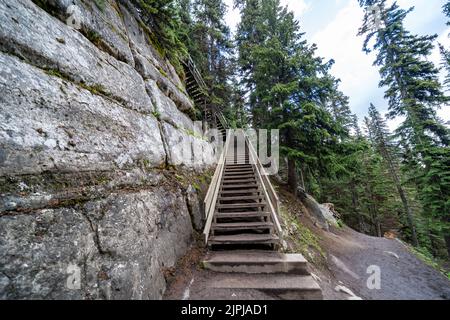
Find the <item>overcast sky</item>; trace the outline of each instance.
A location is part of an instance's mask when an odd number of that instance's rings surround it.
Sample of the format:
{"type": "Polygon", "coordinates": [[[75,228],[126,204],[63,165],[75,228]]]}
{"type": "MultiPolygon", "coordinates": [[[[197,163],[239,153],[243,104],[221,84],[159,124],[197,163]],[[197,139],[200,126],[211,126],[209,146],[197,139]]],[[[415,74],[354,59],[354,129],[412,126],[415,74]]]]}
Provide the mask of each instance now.
{"type": "MultiPolygon", "coordinates": [[[[367,55],[362,52],[363,38],[356,35],[361,24],[363,16],[363,11],[358,5],[358,0],[281,0],[282,5],[286,5],[294,12],[296,19],[300,21],[301,28],[306,34],[306,38],[312,43],[317,43],[319,55],[327,59],[334,59],[336,62],[332,69],[332,74],[336,77],[341,79],[340,89],[350,98],[350,106],[353,112],[357,114],[360,120],[365,116],[370,102],[372,102],[383,112],[387,112],[387,103],[384,99],[384,89],[377,86],[380,80],[377,67],[372,66],[374,55],[367,55]]],[[[415,6],[415,10],[408,16],[405,23],[407,29],[416,34],[439,34],[438,41],[450,49],[450,40],[448,36],[450,28],[446,26],[446,19],[441,10],[445,0],[398,0],[398,4],[403,8],[415,6]]],[[[232,9],[233,0],[225,0],[230,9],[226,17],[226,21],[234,31],[240,19],[238,11],[232,9]]],[[[439,116],[446,121],[450,121],[450,111],[448,107],[438,111],[439,116]]],[[[436,65],[440,65],[440,54],[436,47],[431,59],[436,65]]],[[[397,119],[389,122],[391,129],[395,129],[402,119],[397,119]]]]}

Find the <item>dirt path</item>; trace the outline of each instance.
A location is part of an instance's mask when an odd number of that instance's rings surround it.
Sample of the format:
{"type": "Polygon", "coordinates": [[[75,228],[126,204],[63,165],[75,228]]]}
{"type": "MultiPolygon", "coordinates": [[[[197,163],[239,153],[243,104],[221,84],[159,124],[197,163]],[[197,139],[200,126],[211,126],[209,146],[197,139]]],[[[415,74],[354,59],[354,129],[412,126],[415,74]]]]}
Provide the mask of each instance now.
{"type": "MultiPolygon", "coordinates": [[[[326,259],[316,264],[310,264],[309,269],[317,280],[323,292],[324,299],[342,300],[360,298],[366,300],[415,300],[419,299],[434,300],[443,299],[450,300],[450,280],[440,272],[429,266],[412,254],[404,244],[397,240],[371,237],[357,232],[347,227],[339,229],[334,228],[329,232],[322,230],[314,224],[305,208],[292,196],[281,191],[280,196],[288,211],[295,216],[305,226],[318,236],[322,248],[326,255],[326,259]],[[367,273],[369,266],[378,266],[381,273],[380,289],[369,289],[366,282],[371,275],[367,273]],[[350,290],[353,294],[346,291],[350,290]]],[[[215,273],[201,268],[201,263],[205,253],[203,249],[193,248],[177,268],[175,273],[170,277],[165,299],[187,299],[196,300],[209,299],[232,300],[236,299],[251,300],[264,300],[277,298],[255,290],[249,290],[237,291],[212,289],[208,287],[209,280],[224,278],[226,274],[215,273]]]]}
{"type": "Polygon", "coordinates": [[[411,299],[450,299],[450,281],[438,271],[424,263],[409,251],[401,241],[366,236],[346,227],[341,230],[335,230],[331,233],[322,232],[323,245],[328,254],[328,265],[333,276],[360,297],[364,299],[381,299],[388,300],[411,299]],[[380,289],[370,290],[367,286],[367,280],[370,275],[366,272],[370,266],[379,266],[381,273],[380,289]]]}

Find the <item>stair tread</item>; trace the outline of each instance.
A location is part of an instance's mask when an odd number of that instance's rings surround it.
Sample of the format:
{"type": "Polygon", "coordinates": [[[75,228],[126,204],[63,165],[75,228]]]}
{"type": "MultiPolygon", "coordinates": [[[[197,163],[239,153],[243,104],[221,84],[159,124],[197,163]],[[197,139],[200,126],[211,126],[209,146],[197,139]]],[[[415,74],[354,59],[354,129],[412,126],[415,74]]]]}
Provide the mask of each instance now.
{"type": "Polygon", "coordinates": [[[250,189],[248,190],[222,190],[218,193],[221,195],[238,194],[253,194],[260,193],[263,191],[260,189],[250,189]]]}
{"type": "Polygon", "coordinates": [[[233,185],[222,185],[222,189],[238,189],[247,188],[251,189],[252,188],[258,188],[259,186],[259,185],[255,183],[256,184],[252,184],[240,185],[239,184],[233,185]]]}
{"type": "Polygon", "coordinates": [[[224,175],[224,178],[228,180],[232,180],[247,179],[255,178],[254,174],[247,174],[243,175],[224,175]]]}
{"type": "Polygon", "coordinates": [[[230,184],[251,183],[256,183],[256,178],[237,179],[230,179],[226,177],[225,176],[222,183],[225,184],[230,184]]]}
{"type": "Polygon", "coordinates": [[[236,235],[218,235],[210,237],[210,242],[215,243],[256,243],[275,242],[279,240],[277,236],[270,234],[240,234],[236,235]]]}
{"type": "Polygon", "coordinates": [[[321,291],[320,287],[313,277],[309,275],[272,274],[265,274],[262,276],[258,274],[229,274],[226,278],[220,279],[215,279],[210,283],[211,287],[221,289],[243,289],[266,290],[288,290],[311,291],[321,291]]]}
{"type": "Polygon", "coordinates": [[[216,218],[242,218],[257,217],[261,217],[268,216],[271,214],[268,212],[264,212],[254,211],[252,212],[216,212],[215,214],[216,218]]]}
{"type": "Polygon", "coordinates": [[[273,223],[269,222],[234,222],[230,223],[213,223],[212,226],[213,230],[215,228],[229,229],[238,228],[246,228],[271,227],[273,226],[273,223]]]}
{"type": "Polygon", "coordinates": [[[205,260],[205,261],[213,263],[223,263],[234,264],[238,263],[245,264],[251,263],[252,264],[270,264],[282,262],[289,263],[303,264],[307,264],[307,260],[300,254],[286,254],[277,252],[249,250],[243,251],[233,251],[213,252],[209,252],[205,260]]]}
{"type": "Polygon", "coordinates": [[[256,195],[252,196],[247,196],[225,197],[219,196],[218,199],[220,201],[226,201],[243,200],[263,200],[264,198],[263,196],[259,195],[256,195]]]}
{"type": "Polygon", "coordinates": [[[234,208],[238,209],[239,208],[252,208],[263,207],[267,206],[267,203],[263,202],[259,202],[261,203],[243,203],[225,204],[217,204],[216,208],[217,207],[219,209],[234,208]]]}

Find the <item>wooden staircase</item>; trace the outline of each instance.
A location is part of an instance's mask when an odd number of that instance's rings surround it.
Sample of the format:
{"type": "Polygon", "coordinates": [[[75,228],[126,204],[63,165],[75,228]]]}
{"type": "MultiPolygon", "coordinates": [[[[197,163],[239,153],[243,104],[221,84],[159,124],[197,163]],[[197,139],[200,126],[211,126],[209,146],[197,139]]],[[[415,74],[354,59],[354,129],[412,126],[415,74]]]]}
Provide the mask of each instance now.
{"type": "Polygon", "coordinates": [[[260,176],[260,172],[256,166],[255,156],[252,154],[249,142],[242,131],[229,133],[222,161],[220,177],[213,182],[218,185],[216,198],[207,237],[207,244],[213,250],[253,249],[276,250],[280,244],[280,238],[276,231],[270,199],[266,196],[267,190],[260,176]]]}
{"type": "Polygon", "coordinates": [[[282,229],[278,218],[279,210],[279,201],[275,191],[255,150],[249,139],[242,130],[230,130],[221,110],[210,103],[207,88],[192,59],[188,58],[184,63],[186,72],[186,89],[198,108],[203,108],[204,119],[209,125],[205,127],[217,129],[221,137],[218,142],[224,142],[224,147],[205,199],[205,227],[204,231],[205,243],[210,249],[203,262],[205,267],[213,271],[212,278],[207,280],[211,291],[211,300],[219,292],[235,294],[255,290],[267,293],[271,296],[283,299],[322,299],[321,288],[307,271],[307,263],[302,255],[276,252],[282,247],[282,229]],[[216,275],[227,273],[226,277],[216,275]]]}

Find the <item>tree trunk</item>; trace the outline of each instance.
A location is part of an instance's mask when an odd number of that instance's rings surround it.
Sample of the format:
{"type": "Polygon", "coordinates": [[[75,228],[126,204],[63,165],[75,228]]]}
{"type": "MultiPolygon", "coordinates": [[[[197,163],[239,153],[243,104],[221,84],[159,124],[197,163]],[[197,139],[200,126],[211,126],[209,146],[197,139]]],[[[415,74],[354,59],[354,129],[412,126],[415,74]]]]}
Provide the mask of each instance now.
{"type": "Polygon", "coordinates": [[[357,215],[359,227],[359,232],[363,233],[364,226],[364,222],[361,214],[358,209],[359,205],[358,202],[358,195],[356,191],[354,181],[352,181],[351,184],[352,203],[353,208],[357,215]]]}
{"type": "Polygon", "coordinates": [[[445,239],[446,245],[447,247],[448,259],[450,262],[450,234],[449,234],[444,237],[445,239]]]}
{"type": "Polygon", "coordinates": [[[288,182],[289,188],[294,195],[295,196],[297,195],[297,191],[298,185],[297,181],[296,162],[294,159],[288,158],[288,182]]]}
{"type": "Polygon", "coordinates": [[[391,159],[390,155],[387,150],[384,150],[384,157],[388,164],[389,170],[393,179],[401,199],[406,215],[409,227],[411,231],[411,236],[414,247],[418,247],[419,245],[412,212],[410,207],[405,193],[402,186],[399,178],[396,171],[392,160],[391,159]]]}

